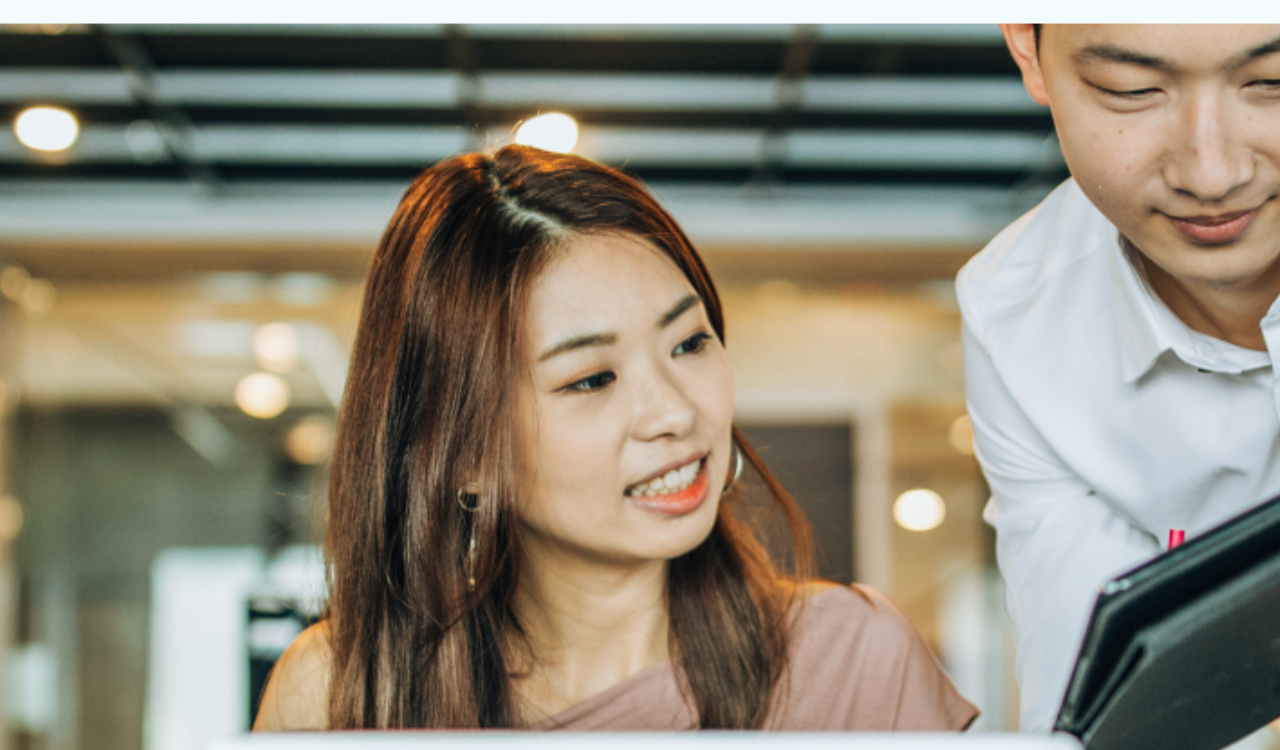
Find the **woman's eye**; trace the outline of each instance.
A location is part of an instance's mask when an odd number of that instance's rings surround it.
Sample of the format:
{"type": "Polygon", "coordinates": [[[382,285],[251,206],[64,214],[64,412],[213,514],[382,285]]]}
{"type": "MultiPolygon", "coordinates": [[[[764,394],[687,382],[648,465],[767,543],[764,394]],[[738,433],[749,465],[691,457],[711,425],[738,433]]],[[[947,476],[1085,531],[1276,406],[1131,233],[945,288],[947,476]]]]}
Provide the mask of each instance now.
{"type": "Polygon", "coordinates": [[[710,334],[700,332],[689,337],[680,343],[673,352],[674,355],[692,354],[704,349],[707,341],[711,339],[710,334]]]}
{"type": "Polygon", "coordinates": [[[1250,85],[1270,90],[1280,90],[1280,79],[1261,79],[1250,82],[1250,85]]]}
{"type": "Polygon", "coordinates": [[[603,371],[574,382],[565,387],[565,390],[579,392],[594,392],[602,389],[615,380],[617,375],[609,371],[603,371]]]}

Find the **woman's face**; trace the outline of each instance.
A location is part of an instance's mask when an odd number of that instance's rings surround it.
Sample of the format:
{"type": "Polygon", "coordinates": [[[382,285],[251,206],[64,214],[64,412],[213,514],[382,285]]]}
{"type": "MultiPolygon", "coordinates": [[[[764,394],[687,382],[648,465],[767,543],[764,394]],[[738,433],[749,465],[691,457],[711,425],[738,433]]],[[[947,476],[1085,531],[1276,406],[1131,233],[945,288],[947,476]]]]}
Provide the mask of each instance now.
{"type": "Polygon", "coordinates": [[[626,565],[677,557],[703,542],[713,526],[730,459],[733,381],[727,357],[691,284],[667,256],[643,240],[625,236],[598,236],[573,239],[558,253],[533,284],[523,320],[525,374],[519,386],[519,510],[525,549],[555,559],[626,565]]]}

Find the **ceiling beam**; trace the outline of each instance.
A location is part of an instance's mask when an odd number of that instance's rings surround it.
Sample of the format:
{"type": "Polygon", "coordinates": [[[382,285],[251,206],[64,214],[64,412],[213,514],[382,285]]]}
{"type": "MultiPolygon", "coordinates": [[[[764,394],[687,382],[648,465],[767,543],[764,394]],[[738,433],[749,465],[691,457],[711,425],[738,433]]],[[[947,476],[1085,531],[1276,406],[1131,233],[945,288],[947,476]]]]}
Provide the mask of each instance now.
{"type": "Polygon", "coordinates": [[[763,143],[751,182],[758,186],[772,183],[786,163],[785,133],[794,125],[797,113],[803,102],[801,83],[810,70],[818,47],[817,31],[814,25],[797,24],[794,28],[790,39],[782,58],[775,90],[775,110],[769,114],[763,143]]]}
{"type": "MultiPolygon", "coordinates": [[[[791,24],[679,24],[639,23],[635,24],[563,23],[533,24],[465,24],[474,38],[560,38],[602,40],[695,40],[708,42],[723,41],[786,41],[791,35],[791,24]]],[[[129,33],[160,35],[290,36],[407,37],[443,38],[444,24],[200,24],[119,24],[112,27],[129,33]]],[[[824,39],[843,42],[864,42],[1003,46],[1003,38],[997,24],[821,24],[817,31],[824,39]]]]}
{"type": "MultiPolygon", "coordinates": [[[[303,126],[217,125],[191,128],[187,136],[188,157],[202,164],[425,166],[437,160],[473,147],[466,128],[450,127],[310,125],[303,126]]],[[[1054,140],[1042,134],[1017,132],[822,130],[791,130],[777,136],[776,167],[955,169],[978,172],[1016,169],[1060,169],[1062,162],[1054,140]]],[[[733,165],[749,168],[756,166],[769,133],[763,129],[648,128],[592,126],[583,128],[576,152],[602,162],[631,167],[733,165]]],[[[76,145],[59,159],[64,163],[111,164],[149,161],[131,142],[130,126],[85,126],[76,145]]],[[[52,157],[22,148],[10,130],[0,130],[0,163],[48,164],[52,157]]],[[[510,124],[501,124],[484,134],[485,143],[503,143],[510,137],[510,124]]]]}
{"type": "MultiPolygon", "coordinates": [[[[233,183],[214,195],[170,183],[24,180],[0,183],[0,248],[56,243],[82,249],[101,244],[206,246],[210,243],[264,247],[280,244],[309,245],[319,248],[356,243],[373,248],[406,186],[400,181],[339,186],[280,183],[240,186],[233,183]]],[[[1006,191],[980,188],[796,188],[779,186],[765,194],[741,188],[686,187],[657,184],[652,189],[695,240],[748,250],[755,246],[850,246],[861,244],[946,245],[984,243],[1010,218],[1006,191]]]]}
{"type": "Polygon", "coordinates": [[[153,157],[166,157],[179,165],[185,175],[194,183],[206,189],[214,189],[221,183],[217,173],[203,161],[192,146],[194,125],[180,106],[172,102],[158,100],[155,94],[157,69],[141,43],[131,35],[108,31],[101,26],[93,28],[125,74],[131,99],[147,109],[155,125],[148,131],[154,152],[153,157]]]}
{"type": "MultiPolygon", "coordinates": [[[[151,95],[157,103],[170,105],[363,108],[458,107],[462,102],[466,76],[457,71],[415,72],[404,71],[234,70],[152,71],[151,95]]],[[[549,106],[636,110],[771,111],[777,104],[779,78],[775,76],[721,75],[670,75],[489,71],[475,74],[475,102],[490,106],[549,106]]],[[[1020,114],[1044,111],[1026,93],[1019,78],[954,77],[808,76],[794,79],[799,89],[798,110],[825,112],[878,113],[970,113],[1020,114]]],[[[37,68],[22,70],[0,70],[0,104],[57,103],[68,105],[125,105],[135,100],[124,72],[84,69],[37,68]]]]}

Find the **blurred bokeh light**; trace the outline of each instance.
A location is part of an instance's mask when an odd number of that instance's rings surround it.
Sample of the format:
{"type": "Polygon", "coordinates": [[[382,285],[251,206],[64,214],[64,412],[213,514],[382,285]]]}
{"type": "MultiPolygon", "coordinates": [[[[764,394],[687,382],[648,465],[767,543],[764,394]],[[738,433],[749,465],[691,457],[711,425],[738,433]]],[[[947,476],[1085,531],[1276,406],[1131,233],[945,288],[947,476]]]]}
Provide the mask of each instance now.
{"type": "Polygon", "coordinates": [[[296,329],[287,323],[276,322],[263,325],[256,330],[253,339],[253,349],[258,362],[264,369],[278,373],[289,373],[297,366],[300,349],[299,338],[296,329]]]}
{"type": "Polygon", "coordinates": [[[237,385],[235,391],[235,400],[240,409],[251,416],[262,419],[270,419],[280,414],[288,406],[290,399],[290,389],[284,379],[275,374],[260,372],[245,376],[237,385]]]}
{"type": "Polygon", "coordinates": [[[933,490],[925,489],[914,489],[903,493],[895,500],[893,511],[895,520],[902,527],[911,531],[927,531],[938,527],[944,519],[946,514],[945,504],[941,496],[933,490]]]}
{"type": "Polygon", "coordinates": [[[60,108],[41,106],[27,108],[16,118],[14,127],[18,140],[26,147],[40,151],[53,152],[66,150],[74,144],[79,134],[79,126],[75,117],[68,111],[60,108]]]}
{"type": "Polygon", "coordinates": [[[532,118],[521,124],[515,135],[515,143],[554,152],[567,153],[572,151],[578,140],[578,125],[572,117],[562,113],[546,113],[532,118]]]}

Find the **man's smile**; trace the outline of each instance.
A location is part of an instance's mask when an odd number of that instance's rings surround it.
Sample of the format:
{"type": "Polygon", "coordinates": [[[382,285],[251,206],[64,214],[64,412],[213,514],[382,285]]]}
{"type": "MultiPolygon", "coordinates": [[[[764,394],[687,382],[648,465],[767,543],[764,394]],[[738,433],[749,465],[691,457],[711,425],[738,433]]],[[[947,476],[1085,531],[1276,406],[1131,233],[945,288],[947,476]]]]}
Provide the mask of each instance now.
{"type": "Polygon", "coordinates": [[[1244,234],[1259,214],[1261,206],[1249,210],[1211,215],[1198,215],[1181,217],[1165,214],[1172,224],[1188,239],[1201,244],[1226,244],[1234,241],[1244,234]]]}

